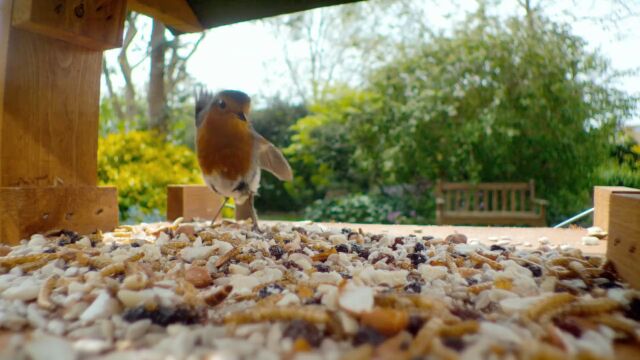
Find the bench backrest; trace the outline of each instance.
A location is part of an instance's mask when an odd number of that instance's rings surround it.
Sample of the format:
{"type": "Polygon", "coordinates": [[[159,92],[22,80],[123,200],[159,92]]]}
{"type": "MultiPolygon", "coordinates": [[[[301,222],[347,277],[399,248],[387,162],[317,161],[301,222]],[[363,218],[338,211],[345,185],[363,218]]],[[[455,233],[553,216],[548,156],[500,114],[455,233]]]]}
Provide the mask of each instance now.
{"type": "Polygon", "coordinates": [[[436,187],[436,195],[444,201],[441,210],[448,212],[509,212],[513,213],[530,212],[534,211],[534,204],[530,201],[535,198],[535,190],[534,181],[527,183],[461,183],[439,182],[436,187]]]}

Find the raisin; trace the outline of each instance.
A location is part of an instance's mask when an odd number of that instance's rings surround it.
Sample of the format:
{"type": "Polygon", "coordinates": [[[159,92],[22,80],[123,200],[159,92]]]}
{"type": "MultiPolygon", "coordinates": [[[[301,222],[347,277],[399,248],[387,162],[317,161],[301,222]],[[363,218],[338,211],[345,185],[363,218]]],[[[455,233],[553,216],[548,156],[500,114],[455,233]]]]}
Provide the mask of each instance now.
{"type": "Polygon", "coordinates": [[[349,248],[348,245],[344,244],[340,244],[335,246],[336,251],[339,252],[347,253],[349,252],[349,248]]]}
{"type": "Polygon", "coordinates": [[[128,309],[124,312],[123,317],[127,322],[133,322],[144,319],[150,319],[155,324],[162,326],[166,326],[175,323],[179,323],[189,325],[199,323],[203,315],[193,309],[181,307],[176,308],[162,307],[162,306],[152,311],[148,310],[143,306],[137,307],[128,309]]]}
{"type": "Polygon", "coordinates": [[[478,283],[478,280],[473,278],[470,278],[466,279],[468,286],[470,286],[474,285],[478,283]]]}
{"type": "Polygon", "coordinates": [[[625,312],[625,316],[629,318],[633,319],[637,321],[640,321],[640,298],[637,298],[637,297],[632,300],[631,301],[628,308],[625,312]]]}
{"type": "Polygon", "coordinates": [[[44,250],[43,249],[43,253],[54,253],[56,252],[55,248],[48,248],[44,250]]]}
{"type": "Polygon", "coordinates": [[[422,327],[424,325],[425,321],[422,317],[414,315],[411,315],[408,322],[407,329],[409,332],[415,336],[419,331],[422,327]]]}
{"type": "Polygon", "coordinates": [[[394,251],[397,250],[398,245],[404,245],[404,238],[402,237],[396,237],[392,246],[391,247],[394,251]]]}
{"type": "Polygon", "coordinates": [[[434,236],[423,236],[422,239],[424,241],[430,241],[434,239],[434,236]]]}
{"type": "Polygon", "coordinates": [[[365,249],[361,250],[363,251],[358,252],[358,256],[362,257],[360,258],[368,259],[368,258],[370,254],[369,250],[365,249]]]}
{"type": "Polygon", "coordinates": [[[525,263],[524,267],[525,267],[531,271],[534,277],[538,277],[542,276],[542,269],[540,266],[528,263],[525,263]]]}
{"type": "Polygon", "coordinates": [[[137,242],[133,242],[132,244],[131,242],[131,247],[136,248],[142,246],[137,242]]]}
{"type": "Polygon", "coordinates": [[[369,327],[364,326],[360,328],[356,334],[353,339],[353,345],[358,346],[363,344],[367,344],[378,345],[385,341],[385,336],[380,333],[374,329],[369,327]]]}
{"type": "Polygon", "coordinates": [[[459,244],[466,244],[467,242],[467,238],[464,234],[460,234],[456,233],[457,234],[452,234],[446,237],[445,240],[446,243],[459,244]]]}
{"type": "Polygon", "coordinates": [[[273,245],[269,247],[269,251],[271,255],[277,259],[279,259],[283,256],[284,252],[283,248],[281,246],[277,245],[273,245]]]}
{"type": "Polygon", "coordinates": [[[456,307],[451,310],[452,314],[458,317],[462,320],[478,320],[482,318],[482,317],[481,313],[471,309],[460,307],[456,307]]]}
{"type": "Polygon", "coordinates": [[[299,338],[305,339],[310,345],[314,347],[318,347],[322,342],[323,336],[319,329],[311,323],[307,322],[303,320],[294,320],[286,327],[282,336],[291,338],[295,340],[299,338]]]}
{"type": "Polygon", "coordinates": [[[503,247],[498,245],[491,245],[490,250],[493,251],[498,251],[503,252],[507,250],[503,247]]]}
{"type": "Polygon", "coordinates": [[[412,282],[405,286],[404,290],[408,293],[412,293],[419,294],[421,291],[421,285],[418,283],[416,282],[412,282]]]}
{"type": "Polygon", "coordinates": [[[569,319],[555,319],[554,324],[560,329],[571,334],[576,338],[580,338],[582,334],[582,330],[580,326],[575,320],[569,319]]]}
{"type": "Polygon", "coordinates": [[[267,285],[262,288],[261,288],[258,294],[259,298],[264,298],[273,294],[281,293],[284,289],[281,285],[275,283],[267,285]]]}
{"type": "Polygon", "coordinates": [[[463,350],[465,348],[465,344],[462,338],[458,337],[447,336],[442,339],[443,344],[448,347],[459,352],[463,350]]]}
{"type": "Polygon", "coordinates": [[[315,267],[318,272],[328,272],[330,271],[330,267],[324,264],[319,264],[315,265],[315,267]]]}
{"type": "Polygon", "coordinates": [[[617,288],[621,288],[622,286],[616,282],[614,281],[606,281],[606,282],[599,284],[598,283],[598,287],[605,289],[617,288]]]}
{"type": "Polygon", "coordinates": [[[342,228],[341,231],[341,233],[346,235],[352,233],[353,233],[352,229],[348,228],[342,228]]]}
{"type": "Polygon", "coordinates": [[[351,252],[353,252],[359,254],[363,251],[363,250],[362,246],[356,243],[352,243],[354,244],[351,244],[351,252]]]}
{"type": "Polygon", "coordinates": [[[286,260],[283,264],[287,269],[291,269],[293,268],[298,270],[303,271],[303,268],[299,266],[296,262],[289,260],[287,262],[286,260]]]}
{"type": "Polygon", "coordinates": [[[414,267],[418,267],[419,264],[424,263],[427,261],[426,256],[422,254],[418,253],[410,253],[412,254],[408,254],[407,256],[411,261],[414,266],[414,267]]]}
{"type": "Polygon", "coordinates": [[[342,273],[339,273],[342,278],[345,279],[352,279],[352,276],[349,274],[344,272],[340,272],[342,273]]]}
{"type": "Polygon", "coordinates": [[[293,227],[292,230],[298,232],[300,234],[304,235],[308,235],[307,231],[304,228],[300,227],[293,227]]]}
{"type": "Polygon", "coordinates": [[[418,252],[422,251],[426,249],[425,246],[421,243],[416,243],[414,247],[414,252],[418,252]]]}

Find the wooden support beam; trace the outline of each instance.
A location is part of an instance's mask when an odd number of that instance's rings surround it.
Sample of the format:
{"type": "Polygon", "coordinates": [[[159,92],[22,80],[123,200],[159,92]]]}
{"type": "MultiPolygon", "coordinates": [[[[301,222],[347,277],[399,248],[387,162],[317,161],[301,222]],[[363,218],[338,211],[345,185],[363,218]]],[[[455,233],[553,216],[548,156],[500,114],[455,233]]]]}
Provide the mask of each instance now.
{"type": "Polygon", "coordinates": [[[126,10],[126,0],[28,0],[14,0],[12,23],[15,27],[44,35],[96,50],[103,50],[122,46],[122,35],[126,10]]]}
{"type": "Polygon", "coordinates": [[[56,229],[69,229],[82,233],[89,233],[99,230],[105,231],[113,229],[118,223],[117,191],[115,187],[1,187],[0,192],[0,238],[3,243],[16,244],[21,240],[35,233],[41,233],[56,229]]]}
{"type": "Polygon", "coordinates": [[[147,15],[161,21],[167,26],[186,33],[199,32],[205,30],[189,5],[186,0],[128,0],[128,9],[147,15]]]}
{"type": "Polygon", "coordinates": [[[640,289],[640,192],[632,194],[628,193],[614,193],[610,198],[610,210],[609,227],[608,231],[607,258],[612,261],[619,275],[633,287],[640,289]]]}
{"type": "Polygon", "coordinates": [[[14,0],[0,0],[0,87],[0,242],[14,243],[34,233],[61,228],[87,233],[96,229],[108,230],[116,226],[118,221],[117,194],[115,188],[102,188],[97,186],[97,152],[99,104],[102,50],[112,40],[121,36],[126,0],[58,0],[54,1],[14,0]],[[106,11],[120,8],[121,16],[107,20],[119,24],[107,25],[99,19],[92,19],[92,12],[106,11]],[[69,6],[78,6],[82,4],[86,22],[65,18],[69,6]],[[62,4],[60,17],[49,17],[50,6],[62,4]],[[13,14],[13,26],[10,20],[9,14],[13,14]],[[7,12],[13,4],[12,12],[7,12]]]}
{"type": "Polygon", "coordinates": [[[628,187],[612,186],[596,186],[594,189],[594,218],[593,225],[608,231],[610,226],[611,210],[611,197],[613,194],[636,193],[640,193],[640,189],[636,189],[628,187]]]}
{"type": "Polygon", "coordinates": [[[186,221],[191,221],[196,218],[208,220],[211,220],[222,204],[224,199],[220,196],[216,194],[208,187],[204,185],[171,185],[167,187],[167,220],[172,221],[182,216],[186,221]]]}

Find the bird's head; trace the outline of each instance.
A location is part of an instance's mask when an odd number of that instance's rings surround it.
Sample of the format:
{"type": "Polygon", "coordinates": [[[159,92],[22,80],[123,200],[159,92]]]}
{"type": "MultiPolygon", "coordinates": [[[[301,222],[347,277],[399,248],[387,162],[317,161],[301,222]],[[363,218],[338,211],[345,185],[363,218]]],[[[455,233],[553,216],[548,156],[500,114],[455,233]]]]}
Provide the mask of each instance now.
{"type": "Polygon", "coordinates": [[[231,116],[243,121],[247,121],[247,118],[250,111],[251,104],[251,100],[249,96],[243,92],[235,90],[224,90],[217,93],[214,97],[209,110],[220,117],[227,118],[231,116]]]}

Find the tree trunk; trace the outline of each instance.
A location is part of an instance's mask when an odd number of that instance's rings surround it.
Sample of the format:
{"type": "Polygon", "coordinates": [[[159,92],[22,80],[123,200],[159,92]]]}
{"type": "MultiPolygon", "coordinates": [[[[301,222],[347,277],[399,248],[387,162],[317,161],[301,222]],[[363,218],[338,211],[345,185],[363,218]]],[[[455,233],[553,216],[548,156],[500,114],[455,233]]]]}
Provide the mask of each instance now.
{"type": "Polygon", "coordinates": [[[152,33],[150,43],[151,50],[150,65],[150,70],[148,98],[149,128],[156,130],[163,134],[167,134],[168,130],[168,119],[165,88],[165,52],[166,48],[165,29],[165,25],[157,20],[153,21],[152,33]]]}

